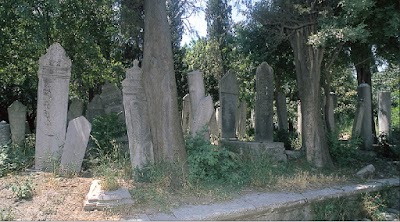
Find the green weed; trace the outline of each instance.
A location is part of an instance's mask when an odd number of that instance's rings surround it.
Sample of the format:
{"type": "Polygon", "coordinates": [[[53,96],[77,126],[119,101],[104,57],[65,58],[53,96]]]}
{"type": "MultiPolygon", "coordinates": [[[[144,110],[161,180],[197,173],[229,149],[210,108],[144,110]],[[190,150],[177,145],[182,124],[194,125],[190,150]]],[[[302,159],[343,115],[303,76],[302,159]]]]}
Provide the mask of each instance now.
{"type": "Polygon", "coordinates": [[[13,211],[12,211],[11,207],[10,207],[3,209],[4,208],[0,208],[0,221],[13,221],[15,220],[15,216],[13,211]]]}
{"type": "Polygon", "coordinates": [[[17,181],[17,182],[11,185],[11,189],[15,196],[19,199],[29,200],[32,199],[32,198],[34,194],[34,187],[33,182],[29,179],[26,180],[22,182],[17,181]]]}

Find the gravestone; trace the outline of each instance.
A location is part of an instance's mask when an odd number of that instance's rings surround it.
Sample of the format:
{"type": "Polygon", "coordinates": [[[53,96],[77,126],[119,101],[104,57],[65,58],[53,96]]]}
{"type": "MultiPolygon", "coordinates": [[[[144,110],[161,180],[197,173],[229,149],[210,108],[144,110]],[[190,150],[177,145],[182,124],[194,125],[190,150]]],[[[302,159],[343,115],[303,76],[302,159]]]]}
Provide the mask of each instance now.
{"type": "Polygon", "coordinates": [[[133,168],[143,168],[146,164],[154,162],[153,144],[152,142],[146,97],[143,84],[142,75],[142,71],[138,66],[138,61],[135,59],[134,66],[126,71],[126,78],[122,81],[123,93],[123,105],[124,105],[129,147],[131,162],[133,168]]]}
{"type": "Polygon", "coordinates": [[[102,92],[100,95],[101,100],[106,114],[115,113],[119,114],[121,117],[119,118],[125,119],[123,118],[124,106],[123,108],[122,94],[121,90],[114,84],[111,83],[107,81],[106,82],[102,87],[102,92]]]}
{"type": "Polygon", "coordinates": [[[60,166],[61,172],[66,173],[79,173],[81,169],[82,163],[88,143],[91,130],[91,124],[83,115],[74,119],[69,122],[66,135],[66,139],[61,158],[61,162],[60,166]]]}
{"type": "Polygon", "coordinates": [[[8,115],[10,124],[11,134],[12,143],[20,146],[24,144],[25,135],[26,131],[26,116],[27,108],[22,103],[17,100],[8,107],[8,115]]]}
{"type": "Polygon", "coordinates": [[[388,138],[390,138],[391,126],[391,93],[388,91],[378,92],[378,124],[379,134],[383,134],[382,133],[386,134],[388,138]]]}
{"type": "Polygon", "coordinates": [[[302,117],[301,106],[301,102],[302,101],[298,100],[297,105],[297,128],[296,130],[299,135],[302,135],[302,117]]]}
{"type": "Polygon", "coordinates": [[[205,90],[203,78],[203,74],[199,71],[194,71],[187,74],[188,78],[188,83],[190,100],[192,117],[191,120],[191,127],[190,131],[193,136],[201,132],[205,127],[207,131],[204,134],[204,138],[209,141],[209,135],[208,128],[211,117],[214,111],[213,102],[211,96],[205,96],[205,90]]]}
{"type": "Polygon", "coordinates": [[[358,101],[357,106],[356,112],[353,123],[352,130],[352,138],[360,137],[361,135],[362,122],[364,117],[365,108],[364,106],[364,102],[362,101],[358,101]]]}
{"type": "Polygon", "coordinates": [[[256,69],[256,91],[255,114],[255,141],[262,142],[273,142],[273,111],[274,89],[274,78],[273,69],[265,61],[256,69]]]}
{"type": "Polygon", "coordinates": [[[104,108],[100,95],[95,95],[91,101],[89,103],[87,107],[86,116],[89,122],[92,122],[95,117],[106,114],[105,113],[104,108]]]}
{"type": "Polygon", "coordinates": [[[250,124],[251,128],[253,128],[254,130],[255,126],[255,110],[253,109],[251,109],[250,124]]]}
{"type": "Polygon", "coordinates": [[[219,135],[220,137],[220,131],[218,126],[217,117],[217,111],[215,110],[212,115],[211,118],[209,125],[210,133],[210,139],[212,144],[217,145],[218,145],[219,135]]]}
{"type": "Polygon", "coordinates": [[[36,140],[35,157],[35,169],[49,170],[53,167],[54,161],[58,161],[61,156],[63,146],[64,146],[67,121],[68,100],[69,88],[69,82],[71,74],[71,60],[66,56],[66,52],[59,43],[55,43],[49,47],[46,54],[40,57],[38,75],[39,79],[38,90],[37,115],[36,140]]]}
{"type": "Polygon", "coordinates": [[[190,130],[191,114],[190,99],[189,94],[187,94],[183,97],[182,112],[182,117],[181,122],[183,134],[186,135],[188,134],[190,130]]]}
{"type": "Polygon", "coordinates": [[[278,128],[281,130],[287,131],[288,129],[288,116],[287,111],[286,98],[284,93],[278,91],[276,101],[277,110],[278,124],[278,128]]]}
{"type": "Polygon", "coordinates": [[[372,128],[372,123],[371,102],[371,89],[369,85],[365,83],[363,83],[358,86],[357,90],[358,94],[358,100],[359,102],[363,102],[364,108],[364,114],[361,123],[361,135],[360,135],[362,140],[361,149],[364,150],[372,150],[373,139],[372,128]]]}
{"type": "Polygon", "coordinates": [[[10,125],[6,123],[8,122],[2,121],[0,123],[0,146],[2,146],[8,144],[10,140],[10,125]]]}
{"type": "Polygon", "coordinates": [[[238,103],[239,86],[238,85],[235,73],[229,71],[219,81],[220,104],[221,126],[221,135],[222,139],[236,139],[236,129],[235,125],[236,121],[236,115],[238,103]]]}
{"type": "Polygon", "coordinates": [[[236,124],[236,133],[239,140],[243,139],[246,133],[246,129],[247,111],[247,104],[245,101],[241,101],[238,108],[236,124]]]}
{"type": "Polygon", "coordinates": [[[68,122],[73,119],[78,118],[76,117],[82,116],[83,112],[84,104],[82,100],[75,98],[71,100],[71,105],[70,103],[69,109],[67,115],[67,120],[68,122]]]}

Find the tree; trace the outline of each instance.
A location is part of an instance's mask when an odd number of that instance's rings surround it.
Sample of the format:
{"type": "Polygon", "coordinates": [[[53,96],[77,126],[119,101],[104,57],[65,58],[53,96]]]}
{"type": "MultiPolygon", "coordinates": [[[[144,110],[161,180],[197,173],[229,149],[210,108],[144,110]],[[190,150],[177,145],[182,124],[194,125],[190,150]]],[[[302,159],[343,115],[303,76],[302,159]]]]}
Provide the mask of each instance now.
{"type": "Polygon", "coordinates": [[[176,85],[171,40],[171,35],[168,23],[165,0],[145,0],[145,22],[144,51],[143,64],[142,68],[144,75],[144,82],[149,114],[155,161],[158,162],[165,161],[186,163],[186,154],[183,136],[178,108],[176,85]]]}

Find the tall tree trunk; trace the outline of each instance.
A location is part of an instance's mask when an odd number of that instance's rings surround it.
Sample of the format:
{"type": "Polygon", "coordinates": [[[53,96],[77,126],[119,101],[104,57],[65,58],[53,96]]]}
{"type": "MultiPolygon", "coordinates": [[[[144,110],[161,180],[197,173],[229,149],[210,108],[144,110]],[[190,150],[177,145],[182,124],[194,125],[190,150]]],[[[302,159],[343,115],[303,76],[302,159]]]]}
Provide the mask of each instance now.
{"type": "MultiPolygon", "coordinates": [[[[357,79],[358,85],[359,85],[363,83],[367,83],[371,88],[372,89],[371,70],[372,63],[373,59],[372,53],[369,45],[367,44],[357,43],[359,44],[355,44],[351,47],[351,51],[352,59],[355,65],[355,67],[357,74],[357,79]]],[[[370,110],[372,118],[371,122],[372,124],[372,129],[373,139],[375,142],[377,141],[375,125],[374,117],[373,112],[373,108],[371,105],[371,110],[370,110]]],[[[371,102],[372,100],[372,90],[371,91],[371,102]]]]}
{"type": "Polygon", "coordinates": [[[147,99],[149,116],[153,143],[154,147],[154,156],[156,162],[164,161],[175,162],[186,162],[186,153],[178,109],[177,94],[177,90],[175,78],[172,48],[171,35],[167,18],[166,7],[165,0],[145,0],[145,29],[144,44],[143,73],[146,97],[147,99]]]}
{"type": "Polygon", "coordinates": [[[324,50],[323,48],[315,48],[308,44],[308,38],[314,31],[314,26],[310,25],[295,30],[294,33],[289,36],[289,40],[293,49],[295,62],[297,81],[301,103],[303,131],[304,144],[306,149],[307,161],[311,164],[317,167],[331,167],[333,164],[329,152],[325,130],[324,124],[321,112],[321,100],[320,102],[321,90],[320,82],[321,74],[321,63],[323,58],[324,50]]]}

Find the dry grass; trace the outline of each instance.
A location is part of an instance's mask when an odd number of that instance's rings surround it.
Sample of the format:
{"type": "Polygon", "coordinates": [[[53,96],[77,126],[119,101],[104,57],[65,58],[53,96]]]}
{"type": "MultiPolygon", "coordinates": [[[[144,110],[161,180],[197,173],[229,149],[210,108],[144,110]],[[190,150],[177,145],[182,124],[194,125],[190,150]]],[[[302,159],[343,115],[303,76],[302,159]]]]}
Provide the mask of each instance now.
{"type": "Polygon", "coordinates": [[[291,176],[277,176],[275,185],[277,188],[294,191],[302,191],[306,189],[314,189],[347,182],[347,178],[344,176],[339,176],[335,174],[326,175],[321,173],[316,174],[312,174],[307,171],[299,171],[291,176]]]}

